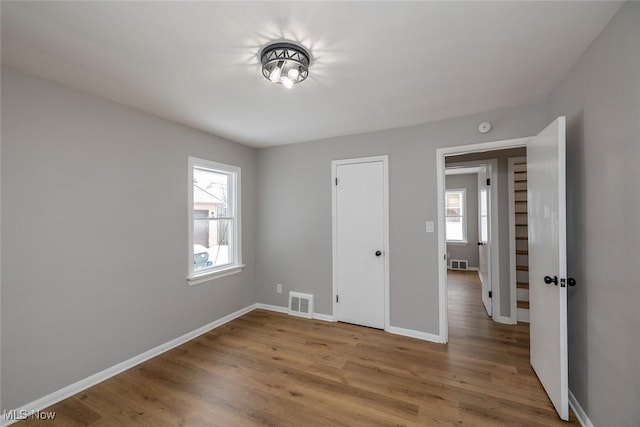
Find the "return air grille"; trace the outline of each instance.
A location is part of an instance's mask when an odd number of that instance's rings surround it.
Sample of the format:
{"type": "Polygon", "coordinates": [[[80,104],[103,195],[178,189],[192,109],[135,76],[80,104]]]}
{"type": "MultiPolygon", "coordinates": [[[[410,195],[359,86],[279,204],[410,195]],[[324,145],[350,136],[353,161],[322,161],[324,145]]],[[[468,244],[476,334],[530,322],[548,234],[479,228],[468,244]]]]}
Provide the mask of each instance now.
{"type": "Polygon", "coordinates": [[[451,260],[451,269],[456,270],[468,270],[468,261],[466,260],[451,260]]]}
{"type": "Polygon", "coordinates": [[[309,319],[313,318],[313,295],[296,292],[289,292],[289,301],[288,314],[301,317],[309,318],[309,319]]]}

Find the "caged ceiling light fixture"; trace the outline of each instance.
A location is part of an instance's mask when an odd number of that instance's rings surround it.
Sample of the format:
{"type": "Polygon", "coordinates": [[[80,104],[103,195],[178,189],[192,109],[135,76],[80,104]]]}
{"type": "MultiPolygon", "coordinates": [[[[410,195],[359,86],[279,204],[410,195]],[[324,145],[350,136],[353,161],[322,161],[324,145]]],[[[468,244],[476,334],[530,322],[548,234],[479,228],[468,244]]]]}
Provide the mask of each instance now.
{"type": "Polygon", "coordinates": [[[294,85],[304,81],[308,76],[308,69],[310,62],[310,54],[305,48],[297,44],[290,42],[275,42],[265,46],[261,53],[262,75],[272,82],[277,84],[281,84],[290,90],[294,85]]]}

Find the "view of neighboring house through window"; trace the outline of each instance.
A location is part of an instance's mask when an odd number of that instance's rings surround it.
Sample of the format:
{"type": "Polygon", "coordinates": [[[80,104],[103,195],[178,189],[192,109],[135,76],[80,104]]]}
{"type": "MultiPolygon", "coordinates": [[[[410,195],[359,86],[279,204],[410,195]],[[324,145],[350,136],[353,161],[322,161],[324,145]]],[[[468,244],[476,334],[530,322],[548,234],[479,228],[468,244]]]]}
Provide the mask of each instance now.
{"type": "Polygon", "coordinates": [[[465,210],[466,194],[464,189],[458,190],[447,190],[445,194],[446,222],[446,240],[449,242],[467,242],[466,229],[466,214],[465,210]]]}
{"type": "Polygon", "coordinates": [[[189,158],[190,174],[190,232],[192,239],[191,246],[189,278],[197,277],[241,265],[239,234],[240,236],[239,196],[240,168],[195,158],[189,158]]]}

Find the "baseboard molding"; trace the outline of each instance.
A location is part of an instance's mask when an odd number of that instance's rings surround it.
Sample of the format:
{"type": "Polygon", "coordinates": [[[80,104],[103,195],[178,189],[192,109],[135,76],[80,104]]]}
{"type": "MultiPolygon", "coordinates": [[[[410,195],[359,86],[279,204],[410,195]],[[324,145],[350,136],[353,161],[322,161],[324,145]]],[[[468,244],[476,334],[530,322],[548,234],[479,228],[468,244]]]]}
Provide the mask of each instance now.
{"type": "Polygon", "coordinates": [[[478,271],[478,267],[468,267],[468,270],[471,271],[478,271]]]}
{"type": "Polygon", "coordinates": [[[313,315],[313,319],[329,322],[336,322],[336,321],[333,316],[334,315],[330,315],[318,313],[314,313],[313,315]]]}
{"type": "Polygon", "coordinates": [[[594,427],[594,426],[571,391],[569,389],[569,405],[582,427],[594,427]]]}
{"type": "MultiPolygon", "coordinates": [[[[166,343],[160,345],[147,351],[74,383],[25,405],[15,410],[15,413],[22,414],[33,414],[72,396],[86,389],[104,381],[114,376],[178,346],[210,331],[254,310],[258,304],[253,304],[239,310],[183,335],[166,343]]],[[[0,426],[7,426],[20,420],[7,419],[4,413],[0,419],[0,426]]]]}
{"type": "MultiPolygon", "coordinates": [[[[419,339],[439,343],[444,343],[440,336],[420,331],[396,327],[392,326],[386,329],[387,332],[395,334],[419,339]]],[[[259,303],[257,303],[255,308],[262,309],[282,313],[287,313],[288,311],[287,307],[278,306],[259,303]]],[[[313,318],[319,320],[331,322],[336,322],[336,319],[331,315],[322,314],[318,313],[314,313],[313,318]]]]}
{"type": "Polygon", "coordinates": [[[497,323],[508,324],[517,324],[517,320],[512,318],[512,317],[501,316],[497,316],[497,315],[493,317],[493,320],[497,322],[497,323]]]}
{"type": "MultiPolygon", "coordinates": [[[[248,306],[174,339],[81,380],[15,409],[14,413],[23,414],[31,414],[40,411],[110,378],[189,341],[250,312],[256,309],[262,309],[282,313],[288,313],[287,307],[278,306],[259,303],[255,303],[248,306]]],[[[444,343],[440,336],[415,330],[390,326],[386,332],[438,343],[444,343]]],[[[330,322],[336,321],[332,315],[314,313],[314,319],[330,322]]],[[[20,420],[6,419],[6,415],[2,414],[0,418],[0,426],[8,426],[20,420]]],[[[592,427],[590,423],[584,426],[592,427]]]]}
{"type": "Polygon", "coordinates": [[[433,334],[415,330],[402,328],[398,327],[391,326],[386,329],[387,332],[395,334],[423,340],[438,343],[445,343],[445,341],[438,335],[433,334]]]}
{"type": "MultiPolygon", "coordinates": [[[[261,303],[257,303],[255,309],[262,309],[275,312],[288,314],[288,309],[287,307],[265,304],[261,303]]],[[[313,313],[313,319],[330,322],[335,322],[334,316],[330,315],[318,313],[313,313]]]]}
{"type": "Polygon", "coordinates": [[[255,303],[256,309],[262,309],[275,312],[282,313],[288,313],[288,309],[287,307],[272,305],[260,303],[255,303]]]}

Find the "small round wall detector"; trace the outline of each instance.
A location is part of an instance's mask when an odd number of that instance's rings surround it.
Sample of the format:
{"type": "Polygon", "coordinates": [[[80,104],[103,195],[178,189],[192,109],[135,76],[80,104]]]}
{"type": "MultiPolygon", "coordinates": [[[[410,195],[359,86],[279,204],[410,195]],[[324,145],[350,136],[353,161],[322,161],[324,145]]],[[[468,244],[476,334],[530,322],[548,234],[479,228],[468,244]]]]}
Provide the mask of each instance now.
{"type": "Polygon", "coordinates": [[[478,130],[479,132],[483,134],[484,134],[488,133],[491,129],[491,124],[488,122],[483,122],[479,125],[478,130]]]}
{"type": "Polygon", "coordinates": [[[478,128],[478,132],[483,133],[488,133],[491,129],[491,123],[487,122],[482,122],[478,128]]]}

